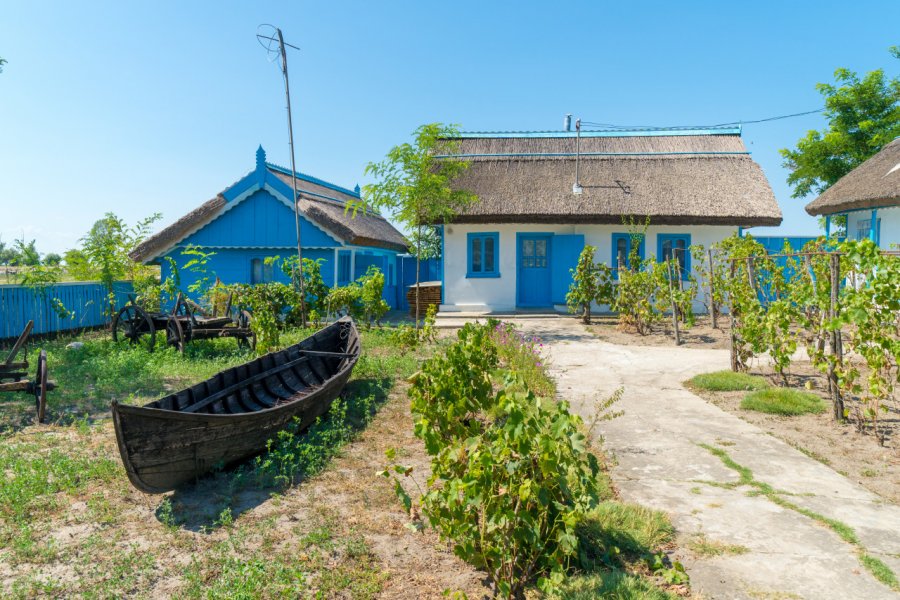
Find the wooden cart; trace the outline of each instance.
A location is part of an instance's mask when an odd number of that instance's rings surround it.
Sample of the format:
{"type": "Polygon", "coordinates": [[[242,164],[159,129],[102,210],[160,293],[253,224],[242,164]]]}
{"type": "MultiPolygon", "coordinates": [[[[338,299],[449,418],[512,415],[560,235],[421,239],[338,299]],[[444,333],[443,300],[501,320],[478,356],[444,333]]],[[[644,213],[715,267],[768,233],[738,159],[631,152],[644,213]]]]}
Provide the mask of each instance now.
{"type": "Polygon", "coordinates": [[[45,350],[40,350],[34,380],[28,380],[28,367],[27,352],[25,348],[33,326],[33,321],[29,321],[10,351],[4,362],[0,363],[0,392],[24,392],[35,396],[37,420],[40,424],[45,420],[47,393],[55,388],[56,383],[48,379],[47,355],[45,350]],[[17,361],[16,359],[21,350],[23,360],[17,361]]]}
{"type": "Polygon", "coordinates": [[[175,347],[183,353],[186,343],[196,339],[210,339],[220,337],[232,337],[237,339],[239,347],[255,349],[256,337],[250,327],[250,313],[245,310],[235,311],[232,316],[232,302],[233,294],[229,294],[226,305],[220,317],[215,306],[211,314],[179,292],[172,313],[155,312],[147,311],[138,306],[135,298],[131,297],[130,302],[117,313],[112,323],[112,337],[115,342],[126,342],[132,345],[143,344],[151,353],[155,346],[156,332],[165,332],[167,344],[175,347]]]}
{"type": "Polygon", "coordinates": [[[236,311],[231,317],[233,295],[229,294],[223,316],[217,316],[215,309],[212,315],[208,314],[198,305],[179,293],[172,314],[167,321],[165,330],[167,343],[183,353],[186,345],[193,340],[231,337],[236,338],[239,348],[256,349],[256,336],[250,327],[251,316],[247,310],[236,311]]]}

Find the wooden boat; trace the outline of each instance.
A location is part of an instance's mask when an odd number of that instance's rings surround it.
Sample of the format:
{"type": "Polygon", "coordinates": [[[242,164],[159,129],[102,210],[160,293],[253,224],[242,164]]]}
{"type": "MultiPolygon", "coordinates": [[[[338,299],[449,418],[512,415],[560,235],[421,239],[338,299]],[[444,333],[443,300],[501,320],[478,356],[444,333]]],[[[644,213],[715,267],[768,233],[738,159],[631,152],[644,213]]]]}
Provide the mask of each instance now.
{"type": "Polygon", "coordinates": [[[295,345],[221,372],[205,381],[140,407],[112,403],[112,413],[119,450],[129,478],[133,485],[144,492],[157,493],[171,490],[217,467],[225,467],[258,454],[265,449],[267,441],[296,417],[302,430],[312,424],[316,418],[326,413],[347,382],[360,354],[360,342],[358,332],[352,320],[344,317],[295,345]]]}

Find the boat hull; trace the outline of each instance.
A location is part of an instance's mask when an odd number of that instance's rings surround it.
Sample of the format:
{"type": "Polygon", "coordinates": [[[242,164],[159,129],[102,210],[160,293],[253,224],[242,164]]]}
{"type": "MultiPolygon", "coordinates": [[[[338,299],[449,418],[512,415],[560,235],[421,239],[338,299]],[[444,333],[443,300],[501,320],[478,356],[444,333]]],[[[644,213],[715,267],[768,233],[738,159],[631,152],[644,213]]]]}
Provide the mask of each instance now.
{"type": "Polygon", "coordinates": [[[142,407],[113,404],[112,411],[118,446],[129,479],[136,488],[148,493],[162,493],[193,481],[214,469],[227,467],[261,453],[280,430],[297,418],[300,431],[307,428],[328,411],[349,380],[360,353],[358,332],[350,319],[342,319],[296,345],[222,372],[206,381],[142,407]]]}

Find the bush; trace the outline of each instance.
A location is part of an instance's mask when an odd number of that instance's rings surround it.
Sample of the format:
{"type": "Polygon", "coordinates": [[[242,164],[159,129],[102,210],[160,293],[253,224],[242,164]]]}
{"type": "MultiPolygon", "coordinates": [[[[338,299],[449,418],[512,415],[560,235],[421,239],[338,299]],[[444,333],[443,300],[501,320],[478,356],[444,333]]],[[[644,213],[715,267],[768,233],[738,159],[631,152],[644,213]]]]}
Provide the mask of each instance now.
{"type": "Polygon", "coordinates": [[[358,280],[360,285],[360,301],[362,305],[363,317],[366,328],[370,327],[373,321],[380,326],[380,319],[387,313],[390,308],[389,304],[383,299],[383,291],[385,282],[385,278],[383,272],[375,266],[369,266],[365,275],[358,280]]]}
{"type": "Polygon", "coordinates": [[[573,313],[581,310],[583,323],[590,324],[592,304],[608,305],[612,303],[614,288],[612,281],[612,272],[609,266],[603,263],[594,263],[595,247],[587,244],[582,251],[575,269],[571,269],[572,279],[566,299],[569,311],[573,313]]]}
{"type": "MultiPolygon", "coordinates": [[[[518,343],[517,338],[495,341],[496,321],[483,326],[467,324],[446,352],[425,362],[413,378],[410,393],[415,420],[415,431],[432,457],[430,482],[422,500],[423,512],[445,540],[450,540],[457,555],[487,572],[497,592],[505,597],[523,597],[525,586],[536,580],[545,591],[561,582],[566,563],[578,553],[577,524],[599,501],[597,459],[586,450],[587,442],[580,417],[569,412],[567,403],[534,394],[522,378],[501,368],[500,356],[511,352],[498,346],[518,343]],[[500,369],[503,378],[496,392],[491,375],[500,369]]],[[[404,467],[396,466],[397,472],[408,473],[404,467]]]]}
{"type": "Polygon", "coordinates": [[[753,376],[742,372],[722,371],[701,374],[694,377],[687,382],[689,385],[698,389],[709,391],[750,391],[763,390],[770,387],[767,381],[763,378],[759,376],[753,376]]]}
{"type": "Polygon", "coordinates": [[[792,416],[804,414],[819,414],[825,411],[825,405],[821,398],[812,393],[785,388],[770,388],[749,393],[741,403],[741,409],[779,415],[792,416]]]}

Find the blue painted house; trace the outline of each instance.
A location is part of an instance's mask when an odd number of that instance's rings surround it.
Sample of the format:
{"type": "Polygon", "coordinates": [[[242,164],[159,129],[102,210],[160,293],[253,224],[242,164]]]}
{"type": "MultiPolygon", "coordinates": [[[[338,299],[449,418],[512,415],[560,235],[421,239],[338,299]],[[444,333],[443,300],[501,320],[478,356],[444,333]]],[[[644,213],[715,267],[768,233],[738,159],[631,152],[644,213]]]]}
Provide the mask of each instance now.
{"type": "MultiPolygon", "coordinates": [[[[296,253],[297,240],[290,170],[269,163],[261,146],[257,151],[255,169],[211,199],[146,240],[132,252],[131,258],[146,264],[159,264],[163,280],[170,275],[169,256],[181,268],[191,258],[182,254],[189,245],[201,246],[205,252],[215,253],[206,267],[210,277],[217,276],[224,283],[263,283],[273,281],[289,282],[289,278],[276,266],[265,264],[265,258],[276,256],[286,257],[296,253]]],[[[300,173],[296,173],[301,221],[301,239],[304,258],[320,259],[322,276],[327,286],[344,285],[364,274],[370,265],[378,266],[385,274],[385,299],[394,307],[398,307],[398,254],[406,252],[407,242],[401,233],[380,215],[358,213],[355,218],[345,212],[346,202],[360,198],[359,186],[352,190],[300,173]]],[[[186,289],[198,275],[179,268],[182,288],[186,289]]]]}

